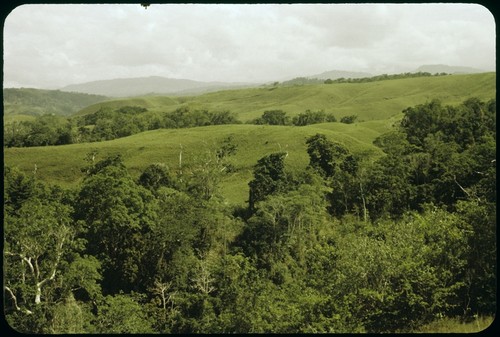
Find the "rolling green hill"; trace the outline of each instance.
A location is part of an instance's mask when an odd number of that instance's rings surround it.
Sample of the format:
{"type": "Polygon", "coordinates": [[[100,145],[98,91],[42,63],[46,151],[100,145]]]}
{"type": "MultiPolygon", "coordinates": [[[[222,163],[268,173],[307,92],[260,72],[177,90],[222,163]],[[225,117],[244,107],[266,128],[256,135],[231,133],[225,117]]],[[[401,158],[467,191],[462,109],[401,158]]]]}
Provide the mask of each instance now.
{"type": "Polygon", "coordinates": [[[89,105],[104,101],[108,99],[108,97],[97,95],[93,95],[78,93],[69,93],[56,90],[47,90],[28,88],[4,88],[3,93],[4,123],[13,120],[28,120],[33,116],[48,114],[52,114],[64,116],[68,116],[76,112],[89,105]]]}
{"type": "Polygon", "coordinates": [[[114,108],[130,105],[142,106],[152,111],[165,112],[172,111],[179,107],[187,105],[193,108],[204,108],[210,110],[228,110],[238,114],[241,121],[247,121],[261,116],[265,110],[282,109],[291,117],[308,110],[322,110],[332,113],[338,118],[348,115],[357,114],[359,121],[379,120],[402,115],[401,111],[408,106],[412,106],[437,98],[446,104],[457,104],[472,96],[487,99],[495,98],[496,84],[496,73],[474,74],[410,78],[363,83],[341,83],[280,87],[268,86],[264,87],[235,90],[227,90],[195,96],[173,97],[167,97],[157,96],[117,100],[93,105],[81,110],[78,115],[96,112],[102,105],[110,105],[114,108]]]}
{"type": "Polygon", "coordinates": [[[223,194],[231,202],[241,205],[246,199],[253,166],[264,155],[282,150],[288,152],[287,162],[290,169],[306,167],[308,160],[305,142],[306,138],[317,133],[322,133],[331,139],[341,142],[353,152],[369,160],[382,154],[372,143],[374,139],[391,128],[402,116],[403,109],[437,98],[446,104],[457,104],[474,96],[486,101],[495,97],[496,73],[491,73],[413,78],[363,83],[350,83],[258,88],[222,91],[197,96],[179,97],[154,96],[115,100],[97,103],[81,110],[79,115],[95,112],[102,106],[109,106],[114,109],[124,106],[142,106],[151,111],[172,111],[184,105],[211,110],[227,110],[237,113],[240,119],[246,121],[261,116],[264,110],[281,109],[293,116],[309,109],[335,113],[336,118],[356,114],[359,122],[353,124],[331,123],[311,125],[303,127],[286,126],[226,125],[180,129],[167,129],[150,131],[111,141],[57,146],[25,148],[4,148],[4,164],[18,167],[26,172],[32,172],[37,167],[37,176],[41,179],[64,186],[74,186],[84,177],[79,169],[85,165],[85,154],[97,149],[99,158],[121,153],[129,170],[136,178],[148,164],[161,162],[176,170],[179,154],[182,145],[184,166],[194,162],[227,136],[232,136],[239,152],[232,158],[236,170],[226,177],[222,185],[223,194]]]}
{"type": "Polygon", "coordinates": [[[40,179],[67,187],[76,185],[83,177],[80,168],[86,165],[84,158],[87,153],[97,149],[100,160],[106,156],[120,153],[133,176],[137,177],[151,163],[165,163],[172,169],[177,169],[179,164],[179,153],[182,145],[183,163],[186,167],[203,156],[206,152],[214,149],[217,143],[226,137],[231,135],[238,148],[237,154],[230,158],[236,170],[225,177],[222,187],[223,195],[230,201],[238,204],[244,202],[248,196],[248,183],[252,177],[252,170],[258,159],[273,152],[288,151],[287,165],[291,169],[305,167],[308,163],[305,142],[306,138],[317,133],[323,133],[331,139],[342,143],[353,152],[368,159],[380,155],[381,151],[371,143],[380,133],[388,130],[391,124],[386,121],[353,124],[329,123],[301,127],[285,126],[229,125],[182,129],[154,130],[124,138],[104,142],[42,147],[22,148],[4,148],[5,164],[15,166],[26,172],[33,172],[36,164],[37,175],[40,179]]]}

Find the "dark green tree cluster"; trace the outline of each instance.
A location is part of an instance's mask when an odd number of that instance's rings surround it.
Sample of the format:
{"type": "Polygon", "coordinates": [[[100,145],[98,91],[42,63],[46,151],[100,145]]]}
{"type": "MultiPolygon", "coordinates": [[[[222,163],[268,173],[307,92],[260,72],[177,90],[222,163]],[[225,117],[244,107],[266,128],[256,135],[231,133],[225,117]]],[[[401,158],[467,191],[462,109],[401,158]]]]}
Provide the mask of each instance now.
{"type": "Polygon", "coordinates": [[[322,110],[316,111],[307,110],[291,118],[287,115],[285,111],[281,110],[266,110],[261,117],[254,119],[248,123],[260,125],[288,125],[303,126],[312,124],[316,124],[330,122],[335,122],[337,121],[335,117],[332,113],[326,113],[322,110]]]}
{"type": "Polygon", "coordinates": [[[68,144],[73,142],[72,124],[69,120],[63,117],[52,115],[43,115],[38,117],[33,121],[16,121],[4,125],[4,146],[9,147],[21,147],[42,146],[68,144]]]}
{"type": "Polygon", "coordinates": [[[284,81],[279,85],[283,86],[292,86],[318,84],[348,83],[363,83],[379,81],[388,80],[408,78],[424,77],[437,76],[444,76],[449,74],[443,72],[434,74],[427,72],[413,72],[415,73],[405,72],[407,73],[393,74],[383,74],[369,77],[355,78],[344,78],[344,77],[333,79],[327,79],[325,80],[316,78],[300,77],[295,78],[291,80],[284,81]]]}
{"type": "Polygon", "coordinates": [[[407,109],[400,127],[375,141],[386,154],[372,163],[350,152],[345,146],[320,134],[305,139],[310,163],[304,171],[288,168],[286,152],[267,154],[256,163],[249,186],[249,202],[246,211],[228,205],[220,195],[219,184],[225,174],[231,171],[231,156],[237,149],[230,137],[207,149],[202,156],[174,171],[164,164],[151,164],[134,180],[119,155],[98,161],[89,158],[81,185],[74,191],[47,186],[11,167],[4,170],[4,208],[5,216],[4,283],[5,312],[8,323],[18,331],[36,333],[293,333],[410,332],[441,317],[461,317],[468,320],[475,315],[495,315],[496,305],[496,235],[495,103],[472,99],[451,108],[435,101],[407,109]]]}
{"type": "Polygon", "coordinates": [[[290,118],[287,116],[285,111],[281,110],[265,110],[261,117],[255,119],[251,122],[252,124],[263,125],[289,125],[290,123],[290,118]]]}
{"type": "Polygon", "coordinates": [[[186,128],[191,127],[240,123],[234,114],[228,111],[212,112],[205,110],[192,110],[187,107],[179,108],[172,112],[162,113],[152,112],[143,107],[133,106],[126,106],[114,110],[109,107],[103,107],[94,113],[70,118],[66,118],[50,115],[39,116],[33,121],[12,122],[4,126],[4,146],[11,147],[22,147],[56,145],[109,140],[128,136],[150,130],[165,128],[186,128]]]}
{"type": "Polygon", "coordinates": [[[304,113],[300,113],[292,119],[292,124],[298,126],[303,126],[312,124],[316,124],[328,122],[335,122],[337,121],[335,117],[332,113],[325,113],[323,110],[317,111],[306,110],[304,113]]]}
{"type": "Polygon", "coordinates": [[[328,79],[324,81],[325,84],[342,83],[362,83],[389,80],[408,78],[424,77],[439,76],[445,76],[449,74],[443,72],[439,73],[434,73],[434,74],[427,72],[416,72],[412,73],[408,72],[407,73],[395,74],[383,74],[375,76],[370,77],[356,78],[339,78],[334,80],[328,79]]]}
{"type": "Polygon", "coordinates": [[[341,123],[347,124],[351,124],[355,122],[357,118],[357,115],[349,115],[347,116],[343,116],[340,120],[341,123]]]}

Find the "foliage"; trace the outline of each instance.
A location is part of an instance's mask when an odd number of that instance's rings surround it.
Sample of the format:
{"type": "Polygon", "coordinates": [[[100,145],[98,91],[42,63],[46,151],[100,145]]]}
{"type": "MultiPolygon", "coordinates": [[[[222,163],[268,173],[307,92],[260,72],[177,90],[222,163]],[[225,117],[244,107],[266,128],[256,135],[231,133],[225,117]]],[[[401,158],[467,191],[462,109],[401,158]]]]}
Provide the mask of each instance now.
{"type": "Polygon", "coordinates": [[[252,124],[263,125],[287,125],[290,123],[289,118],[284,111],[280,110],[265,110],[261,117],[254,120],[252,124]]]}
{"type": "MultiPolygon", "coordinates": [[[[81,183],[72,191],[44,184],[37,169],[28,176],[16,168],[4,167],[4,290],[6,319],[15,330],[26,333],[377,333],[427,331],[433,322],[457,318],[465,322],[496,314],[496,156],[495,103],[470,98],[457,106],[443,106],[436,101],[406,109],[401,124],[388,133],[372,138],[382,156],[365,158],[363,151],[354,151],[347,135],[340,143],[331,130],[338,130],[340,122],[311,127],[280,126],[292,135],[301,135],[301,147],[294,146],[294,152],[270,152],[271,146],[259,153],[236,131],[221,138],[220,128],[203,129],[204,144],[191,153],[185,143],[167,164],[158,164],[164,157],[151,158],[133,178],[123,157],[136,150],[130,147],[122,156],[115,153],[97,161],[103,147],[97,147],[82,158],[81,183]],[[248,189],[248,211],[228,202],[221,192],[221,181],[241,174],[232,156],[244,159],[253,172],[248,189]],[[302,150],[302,165],[293,157],[302,150]],[[262,156],[251,166],[257,153],[262,156]]],[[[198,123],[206,123],[206,113],[192,114],[186,110],[177,113],[198,123]]],[[[135,117],[148,112],[128,107],[119,113],[135,117]]],[[[264,126],[246,126],[237,130],[255,131],[258,139],[264,126]]],[[[178,138],[169,142],[178,151],[178,138]]],[[[355,129],[362,124],[342,127],[355,129]]]]}
{"type": "Polygon", "coordinates": [[[97,256],[102,263],[103,271],[103,290],[107,293],[116,293],[118,289],[131,290],[139,275],[141,264],[141,257],[147,244],[144,240],[144,236],[149,230],[155,215],[153,198],[149,191],[138,185],[134,181],[128,174],[120,160],[115,158],[114,160],[105,159],[95,165],[96,169],[90,172],[84,181],[76,201],[75,214],[75,219],[82,222],[86,230],[85,237],[88,241],[87,250],[89,254],[97,256]]]}
{"type": "Polygon", "coordinates": [[[287,176],[284,170],[284,161],[287,156],[287,153],[281,152],[271,154],[260,159],[254,169],[254,179],[249,184],[250,189],[249,192],[249,211],[252,212],[255,210],[255,206],[257,202],[264,200],[267,196],[284,190],[287,183],[287,176]]]}
{"type": "Polygon", "coordinates": [[[350,124],[354,123],[356,121],[357,117],[357,115],[350,115],[348,116],[343,116],[340,120],[341,123],[350,124]]]}
{"type": "Polygon", "coordinates": [[[104,96],[70,92],[65,92],[58,90],[45,90],[29,88],[3,88],[4,107],[6,115],[16,114],[23,115],[49,115],[68,116],[89,105],[109,99],[104,96]]]}
{"type": "Polygon", "coordinates": [[[147,109],[139,106],[123,106],[114,110],[105,106],[91,114],[67,118],[51,115],[38,116],[34,121],[16,121],[4,126],[4,145],[8,147],[25,147],[69,144],[87,142],[95,142],[125,137],[145,131],[163,128],[186,128],[199,126],[233,124],[240,123],[234,114],[226,110],[218,112],[210,112],[206,110],[191,110],[187,107],[179,108],[172,112],[166,113],[159,113],[151,112],[147,109]]]}
{"type": "Polygon", "coordinates": [[[147,317],[140,304],[131,296],[123,294],[118,294],[114,296],[106,296],[97,316],[97,333],[104,333],[112,334],[125,333],[131,334],[135,333],[149,333],[153,332],[151,325],[153,324],[147,317]]]}
{"type": "Polygon", "coordinates": [[[299,114],[292,119],[292,124],[298,126],[302,126],[327,122],[336,122],[335,116],[331,113],[328,114],[321,110],[319,111],[313,111],[307,110],[303,113],[299,114]]]}

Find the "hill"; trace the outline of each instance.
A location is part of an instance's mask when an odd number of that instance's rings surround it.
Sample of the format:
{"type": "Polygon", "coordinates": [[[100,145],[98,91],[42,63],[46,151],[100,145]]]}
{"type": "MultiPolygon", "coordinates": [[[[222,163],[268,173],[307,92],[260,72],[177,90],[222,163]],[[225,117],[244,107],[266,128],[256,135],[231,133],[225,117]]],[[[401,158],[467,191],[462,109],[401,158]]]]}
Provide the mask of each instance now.
{"type": "Polygon", "coordinates": [[[332,80],[340,78],[361,78],[374,76],[372,74],[364,72],[342,71],[344,70],[330,70],[332,71],[327,71],[319,74],[308,76],[306,77],[309,79],[319,79],[323,80],[330,79],[332,80]]]}
{"type": "Polygon", "coordinates": [[[187,165],[203,155],[225,137],[232,136],[239,151],[233,159],[236,170],[226,177],[222,185],[224,196],[233,203],[242,204],[246,199],[253,166],[263,155],[282,150],[290,152],[286,162],[291,169],[307,166],[308,159],[304,139],[317,133],[324,133],[331,139],[341,142],[353,152],[368,160],[380,155],[380,150],[371,143],[376,137],[389,130],[402,116],[403,109],[437,98],[445,104],[459,104],[471,96],[486,100],[494,98],[496,91],[496,73],[479,74],[410,78],[363,83],[341,83],[284,87],[266,87],[215,92],[197,96],[174,97],[153,96],[114,100],[98,103],[81,110],[78,114],[88,114],[97,111],[102,106],[109,106],[114,109],[124,106],[142,106],[151,111],[172,111],[179,107],[203,108],[212,111],[228,110],[237,114],[241,120],[247,121],[260,116],[265,110],[282,109],[292,117],[309,109],[334,113],[337,118],[354,114],[358,116],[358,124],[328,123],[305,126],[225,125],[179,129],[164,129],[145,132],[128,137],[103,142],[28,148],[4,148],[4,162],[8,165],[17,166],[26,172],[32,172],[36,164],[38,178],[66,186],[74,186],[83,178],[79,169],[85,165],[84,158],[89,151],[97,150],[99,157],[121,153],[127,166],[136,177],[148,164],[162,162],[174,169],[178,167],[178,159],[181,144],[183,151],[183,163],[187,165]]]}
{"type": "Polygon", "coordinates": [[[458,74],[484,73],[486,71],[479,69],[470,67],[460,66],[452,66],[440,64],[435,65],[423,65],[418,68],[413,72],[428,72],[433,74],[437,73],[458,74]]]}
{"type": "Polygon", "coordinates": [[[199,93],[231,88],[239,88],[247,86],[252,86],[252,84],[242,83],[208,82],[203,82],[185,79],[177,79],[154,76],[148,77],[115,79],[95,81],[78,84],[68,85],[60,90],[70,92],[76,92],[92,94],[99,94],[114,97],[126,97],[147,95],[154,94],[178,94],[199,93]]]}
{"type": "Polygon", "coordinates": [[[222,185],[223,195],[231,202],[242,205],[248,196],[248,183],[252,177],[252,170],[258,159],[268,154],[282,150],[288,151],[287,165],[291,169],[305,167],[308,163],[305,139],[317,133],[322,133],[331,139],[341,142],[353,152],[367,159],[380,154],[380,150],[372,144],[373,140],[392,126],[391,120],[353,124],[331,123],[313,125],[302,127],[242,125],[231,125],[202,127],[187,129],[167,129],[150,131],[115,140],[95,143],[86,143],[69,145],[25,148],[4,148],[4,160],[7,165],[16,166],[25,172],[33,172],[35,164],[37,168],[37,177],[46,181],[68,187],[77,185],[83,176],[79,169],[86,165],[84,159],[86,154],[95,149],[98,153],[98,159],[120,153],[133,176],[137,177],[149,164],[162,162],[175,170],[179,164],[179,153],[182,144],[183,165],[187,167],[205,154],[224,138],[231,136],[238,150],[235,156],[231,158],[236,170],[227,176],[222,185]]]}
{"type": "Polygon", "coordinates": [[[172,97],[153,96],[127,99],[122,99],[96,104],[81,110],[78,115],[94,113],[104,106],[115,108],[134,105],[144,107],[151,111],[164,112],[172,111],[183,106],[211,110],[227,110],[237,114],[240,121],[248,121],[261,116],[264,111],[280,109],[284,111],[291,117],[308,110],[323,110],[328,113],[333,113],[338,119],[344,116],[356,114],[359,121],[380,120],[400,116],[403,109],[437,98],[446,104],[455,104],[460,103],[469,97],[476,96],[483,99],[490,99],[495,97],[496,89],[496,73],[476,74],[408,78],[362,83],[343,83],[285,86],[267,86],[263,87],[221,91],[194,96],[172,97]]]}
{"type": "MultiPolygon", "coordinates": [[[[56,90],[47,90],[28,88],[5,88],[3,91],[4,117],[11,118],[16,115],[33,116],[48,114],[67,116],[71,115],[85,107],[94,104],[98,102],[102,102],[110,98],[99,95],[93,95],[78,93],[69,93],[56,90]]],[[[21,119],[26,117],[18,117],[21,119]]]]}

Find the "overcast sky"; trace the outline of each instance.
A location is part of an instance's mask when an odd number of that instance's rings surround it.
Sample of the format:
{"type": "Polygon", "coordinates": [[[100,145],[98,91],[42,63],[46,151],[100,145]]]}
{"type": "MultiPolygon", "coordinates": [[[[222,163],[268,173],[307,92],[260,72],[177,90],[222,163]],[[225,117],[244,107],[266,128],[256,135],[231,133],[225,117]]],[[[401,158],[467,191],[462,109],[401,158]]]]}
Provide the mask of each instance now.
{"type": "Polygon", "coordinates": [[[139,5],[68,5],[24,5],[13,10],[5,19],[4,32],[4,87],[60,88],[66,85],[104,79],[151,76],[159,76],[206,81],[249,82],[279,81],[299,76],[307,76],[331,70],[361,71],[375,74],[411,71],[424,64],[442,64],[473,67],[491,71],[495,71],[495,25],[493,15],[485,8],[476,4],[368,5],[309,4],[249,5],[193,5],[153,4],[146,9],[139,5]]]}

